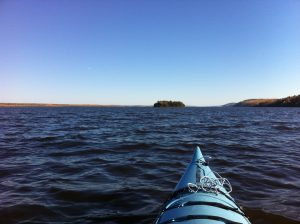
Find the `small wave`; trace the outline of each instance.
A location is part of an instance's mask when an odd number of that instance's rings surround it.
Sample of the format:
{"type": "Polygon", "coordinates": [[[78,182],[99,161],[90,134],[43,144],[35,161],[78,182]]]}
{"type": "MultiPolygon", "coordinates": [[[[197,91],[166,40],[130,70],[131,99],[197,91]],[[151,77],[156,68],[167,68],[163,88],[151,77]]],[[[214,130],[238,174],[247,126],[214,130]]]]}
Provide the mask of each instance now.
{"type": "MultiPolygon", "coordinates": [[[[213,158],[212,160],[214,164],[219,165],[221,167],[230,167],[232,165],[232,161],[224,159],[218,158],[213,158]]],[[[211,160],[207,160],[208,162],[211,160]]]]}
{"type": "Polygon", "coordinates": [[[112,151],[108,149],[98,149],[94,148],[96,149],[87,149],[72,151],[66,152],[68,151],[61,151],[48,153],[49,156],[57,157],[72,156],[76,156],[93,155],[108,153],[111,153],[112,151]]]}
{"type": "Polygon", "coordinates": [[[60,215],[56,212],[45,206],[37,204],[20,204],[16,205],[0,209],[0,223],[10,224],[11,223],[15,223],[19,221],[29,221],[34,218],[43,216],[44,217],[50,217],[53,219],[55,216],[58,221],[60,215]]]}
{"type": "Polygon", "coordinates": [[[119,214],[111,214],[100,216],[92,216],[88,217],[88,220],[90,220],[94,223],[113,223],[132,224],[145,224],[154,223],[155,220],[157,216],[157,213],[152,213],[154,212],[150,213],[137,215],[135,214],[129,214],[125,215],[119,214]]]}
{"type": "Polygon", "coordinates": [[[246,145],[234,144],[229,144],[231,145],[227,145],[226,148],[230,149],[239,150],[245,151],[256,152],[257,150],[258,149],[253,146],[246,145]]]}
{"type": "Polygon", "coordinates": [[[4,168],[0,169],[0,178],[3,178],[9,176],[15,172],[15,169],[8,169],[10,168],[2,169],[4,168]]]}
{"type": "Polygon", "coordinates": [[[36,137],[25,139],[30,142],[34,141],[41,142],[48,142],[57,140],[61,138],[62,137],[56,136],[48,136],[44,137],[36,137]]]}
{"type": "Polygon", "coordinates": [[[156,130],[152,132],[155,132],[155,134],[169,134],[167,135],[172,134],[177,134],[178,132],[178,131],[167,129],[165,130],[159,129],[156,130]]]}
{"type": "Polygon", "coordinates": [[[231,127],[235,128],[245,128],[247,126],[244,124],[235,124],[235,125],[231,127]]]}
{"type": "Polygon", "coordinates": [[[237,167],[245,172],[250,172],[248,171],[255,172],[259,172],[257,173],[261,172],[262,168],[261,170],[261,167],[256,166],[252,164],[242,164],[237,167]]]}
{"type": "Polygon", "coordinates": [[[193,141],[193,143],[187,142],[180,142],[179,144],[173,145],[173,150],[177,148],[183,149],[185,150],[179,150],[176,152],[181,153],[189,153],[189,154],[191,153],[191,149],[193,149],[197,146],[196,145],[193,141]]]}
{"type": "Polygon", "coordinates": [[[275,129],[281,131],[287,131],[294,130],[294,128],[290,126],[282,125],[276,125],[272,127],[275,129]]]}
{"type": "MultiPolygon", "coordinates": [[[[149,200],[149,196],[145,196],[144,192],[149,192],[154,195],[161,191],[157,189],[152,188],[143,188],[139,187],[137,188],[133,187],[127,188],[118,188],[115,190],[106,191],[84,190],[81,191],[77,190],[64,189],[55,187],[51,187],[48,191],[52,196],[59,200],[75,202],[81,203],[98,203],[109,202],[111,203],[106,206],[116,208],[123,208],[126,210],[130,209],[138,209],[140,206],[140,204],[149,200]],[[140,203],[135,203],[137,199],[140,203]],[[124,208],[124,205],[129,206],[126,208],[124,208]],[[140,196],[144,195],[144,197],[140,196]]],[[[118,186],[121,187],[121,185],[118,186]]]]}
{"type": "Polygon", "coordinates": [[[40,146],[43,147],[53,147],[62,149],[71,148],[79,147],[87,145],[88,143],[84,141],[73,141],[69,140],[71,141],[67,141],[51,142],[46,142],[41,144],[40,146]]]}
{"type": "Polygon", "coordinates": [[[254,224],[264,224],[268,223],[277,224],[300,224],[300,222],[292,219],[287,218],[283,216],[277,215],[263,211],[263,210],[254,209],[250,208],[244,208],[246,214],[250,217],[250,221],[254,224]]]}
{"type": "Polygon", "coordinates": [[[142,173],[142,171],[136,167],[126,164],[119,164],[121,165],[108,166],[105,171],[113,175],[125,176],[129,176],[127,177],[138,175],[142,173]]]}
{"type": "Polygon", "coordinates": [[[72,128],[73,130],[80,131],[85,131],[98,129],[98,127],[97,126],[93,127],[95,126],[80,126],[72,128]]]}
{"type": "Polygon", "coordinates": [[[119,151],[126,151],[131,152],[129,151],[140,149],[140,150],[144,150],[152,148],[154,148],[158,147],[158,145],[154,143],[133,143],[131,144],[123,144],[119,146],[113,148],[112,150],[119,151]]]}
{"type": "Polygon", "coordinates": [[[222,129],[220,130],[231,128],[231,126],[229,125],[223,125],[219,124],[221,125],[214,125],[204,126],[203,128],[211,131],[218,130],[219,130],[222,129]]]}
{"type": "Polygon", "coordinates": [[[56,164],[52,166],[51,167],[50,165],[51,169],[55,170],[55,171],[64,175],[78,175],[80,173],[84,172],[84,171],[89,168],[83,165],[74,165],[60,164],[56,164]]]}
{"type": "Polygon", "coordinates": [[[31,192],[35,190],[31,187],[33,186],[28,186],[20,185],[22,186],[18,186],[17,189],[17,190],[22,193],[31,192]]]}
{"type": "Polygon", "coordinates": [[[149,131],[148,130],[143,128],[138,128],[140,129],[136,129],[134,132],[137,134],[142,135],[146,135],[149,131]]]}
{"type": "Polygon", "coordinates": [[[116,198],[117,195],[116,192],[107,193],[103,192],[87,191],[83,191],[67,190],[53,187],[49,189],[49,193],[55,197],[57,199],[65,201],[80,202],[102,202],[111,200],[116,198]]]}
{"type": "Polygon", "coordinates": [[[78,134],[70,136],[71,139],[76,139],[83,140],[87,140],[87,138],[80,134],[78,134]]]}

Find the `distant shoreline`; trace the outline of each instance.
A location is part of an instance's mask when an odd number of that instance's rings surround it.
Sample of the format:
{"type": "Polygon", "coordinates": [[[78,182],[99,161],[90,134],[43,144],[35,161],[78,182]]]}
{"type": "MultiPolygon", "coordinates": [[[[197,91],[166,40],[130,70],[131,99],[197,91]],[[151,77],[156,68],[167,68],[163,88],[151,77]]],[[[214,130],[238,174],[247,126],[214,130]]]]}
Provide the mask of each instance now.
{"type": "Polygon", "coordinates": [[[0,103],[0,108],[17,107],[148,107],[150,106],[142,105],[109,105],[91,104],[58,104],[40,103],[0,103]]]}

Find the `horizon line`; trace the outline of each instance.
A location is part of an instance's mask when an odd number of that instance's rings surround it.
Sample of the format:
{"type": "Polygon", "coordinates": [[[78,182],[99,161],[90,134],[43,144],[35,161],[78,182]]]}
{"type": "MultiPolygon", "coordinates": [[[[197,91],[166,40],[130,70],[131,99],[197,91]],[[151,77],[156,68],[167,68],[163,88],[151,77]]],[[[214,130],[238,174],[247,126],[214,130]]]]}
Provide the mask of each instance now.
{"type": "MultiPolygon", "coordinates": [[[[9,103],[1,103],[0,101],[0,107],[44,107],[153,107],[153,105],[148,105],[130,104],[86,104],[66,103],[15,103],[17,102],[9,103]]],[[[218,107],[223,105],[200,106],[198,105],[186,105],[186,107],[218,107]]]]}

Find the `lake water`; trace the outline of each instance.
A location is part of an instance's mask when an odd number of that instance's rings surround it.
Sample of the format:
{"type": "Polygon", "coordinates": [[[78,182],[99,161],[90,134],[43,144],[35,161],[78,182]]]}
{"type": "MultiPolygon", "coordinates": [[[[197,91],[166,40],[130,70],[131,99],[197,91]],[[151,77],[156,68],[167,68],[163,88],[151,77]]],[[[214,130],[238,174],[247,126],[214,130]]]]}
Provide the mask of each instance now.
{"type": "Polygon", "coordinates": [[[62,108],[0,108],[0,223],[107,223],[112,224],[123,223],[153,223],[163,202],[169,197],[191,159],[196,145],[200,146],[204,154],[211,156],[210,163],[211,168],[230,180],[233,187],[232,195],[245,210],[252,223],[285,223],[300,223],[300,108],[177,108],[125,107],[117,108],[64,107],[62,108]]]}

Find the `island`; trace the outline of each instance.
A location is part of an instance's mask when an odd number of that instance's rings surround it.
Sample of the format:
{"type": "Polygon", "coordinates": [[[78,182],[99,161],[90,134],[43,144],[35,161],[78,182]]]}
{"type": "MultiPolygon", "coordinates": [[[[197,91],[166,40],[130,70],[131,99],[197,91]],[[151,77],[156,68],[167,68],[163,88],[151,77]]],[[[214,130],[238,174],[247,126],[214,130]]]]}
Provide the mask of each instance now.
{"type": "Polygon", "coordinates": [[[185,107],[185,104],[180,101],[168,101],[165,100],[161,101],[157,101],[154,105],[154,107],[185,107]]]}
{"type": "Polygon", "coordinates": [[[276,99],[250,99],[246,100],[236,103],[232,103],[224,105],[224,106],[243,107],[300,107],[300,95],[295,95],[293,96],[289,96],[284,98],[276,99]]]}

